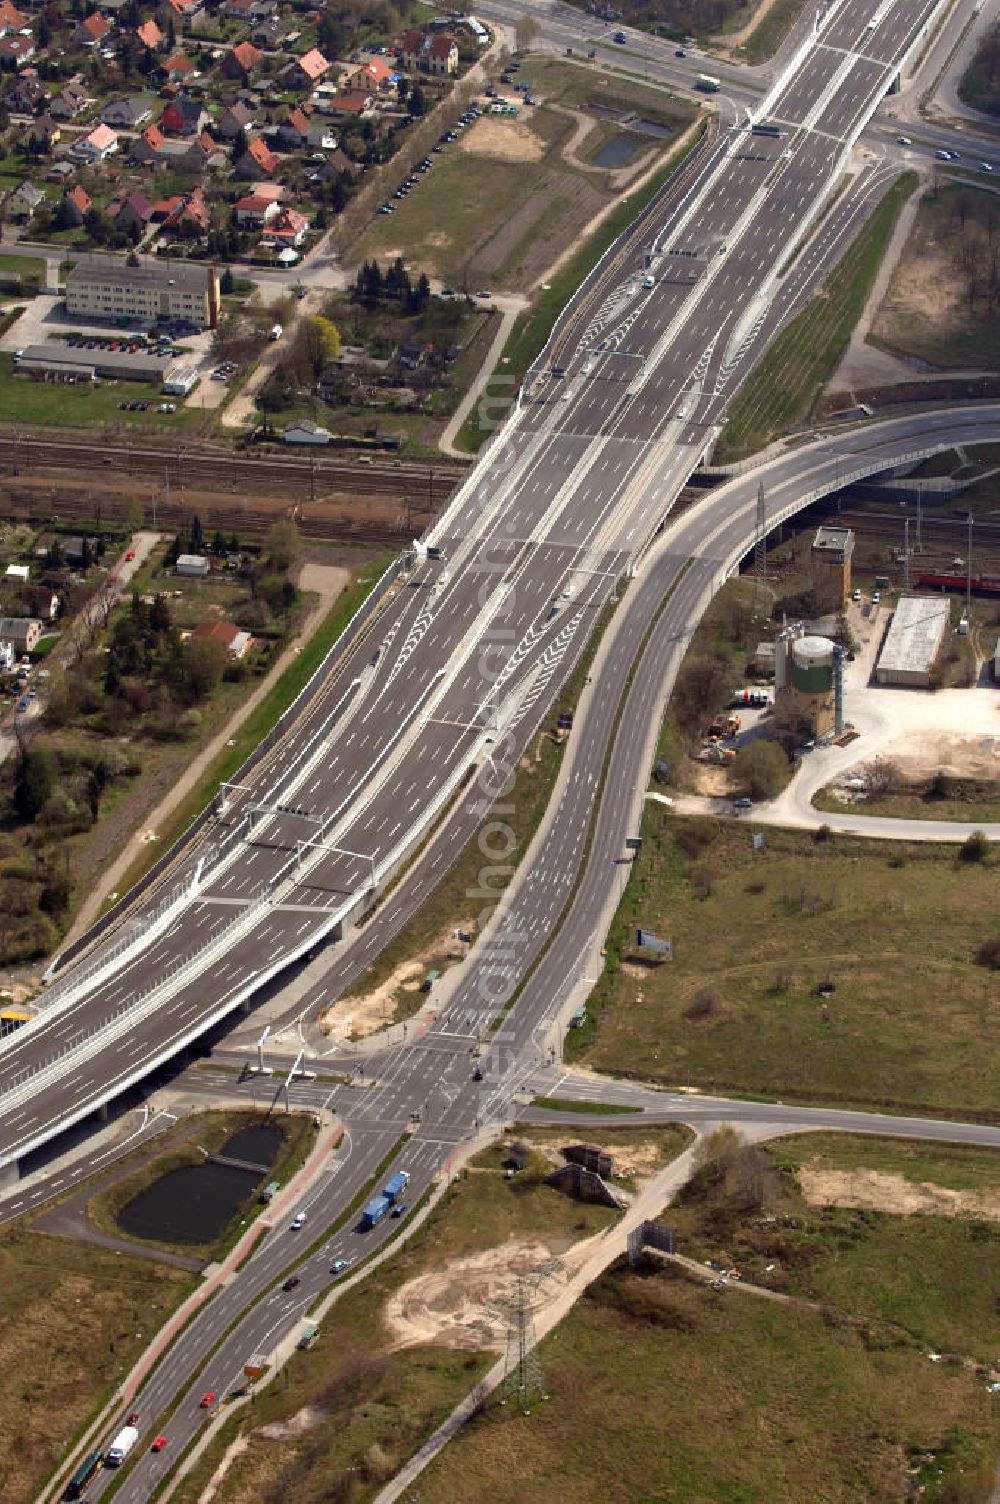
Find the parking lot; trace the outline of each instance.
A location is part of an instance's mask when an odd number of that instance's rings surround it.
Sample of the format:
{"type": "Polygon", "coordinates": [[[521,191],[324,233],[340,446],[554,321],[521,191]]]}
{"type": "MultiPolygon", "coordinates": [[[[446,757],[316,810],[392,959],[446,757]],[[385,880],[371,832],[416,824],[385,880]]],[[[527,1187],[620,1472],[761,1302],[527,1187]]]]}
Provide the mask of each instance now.
{"type": "MultiPolygon", "coordinates": [[[[134,328],[124,329],[77,317],[67,317],[63,295],[43,293],[25,303],[24,312],[0,338],[0,350],[11,352],[35,343],[44,343],[52,337],[77,336],[86,344],[89,340],[116,342],[135,343],[139,334],[145,335],[145,329],[134,328]]],[[[213,330],[208,329],[182,335],[183,355],[193,364],[200,364],[210,357],[213,330]]]]}

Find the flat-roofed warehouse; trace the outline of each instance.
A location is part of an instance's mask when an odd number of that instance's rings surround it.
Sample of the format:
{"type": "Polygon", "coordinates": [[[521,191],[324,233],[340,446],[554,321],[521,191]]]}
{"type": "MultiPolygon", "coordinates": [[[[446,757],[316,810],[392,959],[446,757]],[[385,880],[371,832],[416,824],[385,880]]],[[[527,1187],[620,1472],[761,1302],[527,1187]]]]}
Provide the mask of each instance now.
{"type": "Polygon", "coordinates": [[[900,597],[878,661],[876,677],[878,684],[928,688],[932,671],[950,620],[950,602],[938,596],[913,595],[900,597]]]}
{"type": "Polygon", "coordinates": [[[216,327],[219,319],[219,279],[215,266],[136,256],[133,252],[128,257],[105,254],[82,254],[66,275],[66,308],[69,315],[112,321],[129,319],[151,324],[163,321],[185,323],[197,328],[216,327]]]}
{"type": "Polygon", "coordinates": [[[15,373],[43,379],[48,377],[89,381],[95,377],[159,383],[174,362],[170,356],[158,356],[152,351],[132,353],[120,351],[80,348],[53,341],[26,347],[15,366],[15,373]]]}

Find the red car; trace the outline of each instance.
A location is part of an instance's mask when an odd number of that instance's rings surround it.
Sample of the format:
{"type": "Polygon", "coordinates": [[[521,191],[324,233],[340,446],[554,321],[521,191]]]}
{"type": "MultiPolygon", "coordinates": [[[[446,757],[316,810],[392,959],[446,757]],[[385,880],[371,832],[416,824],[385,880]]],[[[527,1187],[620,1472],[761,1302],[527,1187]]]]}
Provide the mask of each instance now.
{"type": "Polygon", "coordinates": [[[151,1449],[152,1452],[158,1452],[162,1451],[167,1443],[167,1437],[164,1435],[158,1435],[152,1444],[151,1449]]]}
{"type": "Polygon", "coordinates": [[[136,1426],[139,1420],[139,1416],[138,1412],[133,1412],[128,1415],[126,1423],[129,1426],[136,1426]]]}
{"type": "Polygon", "coordinates": [[[135,549],[129,549],[124,556],[126,561],[133,561],[135,558],[135,549]]]}
{"type": "Polygon", "coordinates": [[[215,1402],[217,1398],[216,1392],[208,1391],[203,1396],[200,1402],[200,1408],[206,1409],[211,1407],[215,1402]]]}

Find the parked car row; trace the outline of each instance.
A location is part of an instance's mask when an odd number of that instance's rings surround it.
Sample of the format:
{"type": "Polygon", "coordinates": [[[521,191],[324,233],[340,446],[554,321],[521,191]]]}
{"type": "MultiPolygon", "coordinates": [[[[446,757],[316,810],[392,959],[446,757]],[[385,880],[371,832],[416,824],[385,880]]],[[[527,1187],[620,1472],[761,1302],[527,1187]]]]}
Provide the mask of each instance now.
{"type": "MultiPolygon", "coordinates": [[[[432,149],[433,153],[441,153],[452,143],[458,139],[458,133],[478,118],[483,112],[479,105],[473,103],[456,123],[454,128],[443,133],[432,149]]],[[[419,183],[420,177],[430,171],[434,165],[433,156],[427,156],[418,164],[410,175],[394,192],[393,199],[401,202],[419,183]]],[[[381,204],[378,213],[390,216],[395,211],[396,204],[390,199],[381,204]]]]}

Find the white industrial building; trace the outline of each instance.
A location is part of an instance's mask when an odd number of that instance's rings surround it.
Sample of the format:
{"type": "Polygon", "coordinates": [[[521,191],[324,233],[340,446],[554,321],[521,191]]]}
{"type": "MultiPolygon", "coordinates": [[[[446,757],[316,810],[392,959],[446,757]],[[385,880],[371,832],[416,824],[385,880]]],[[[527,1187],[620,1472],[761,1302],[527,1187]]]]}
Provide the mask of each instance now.
{"type": "Polygon", "coordinates": [[[876,677],[878,684],[927,688],[930,683],[931,674],[950,621],[950,601],[939,596],[912,595],[900,597],[878,661],[876,677]]]}
{"type": "Polygon", "coordinates": [[[179,576],[195,578],[206,578],[210,571],[210,563],[208,557],[190,554],[180,554],[177,560],[176,572],[179,576]]]}

